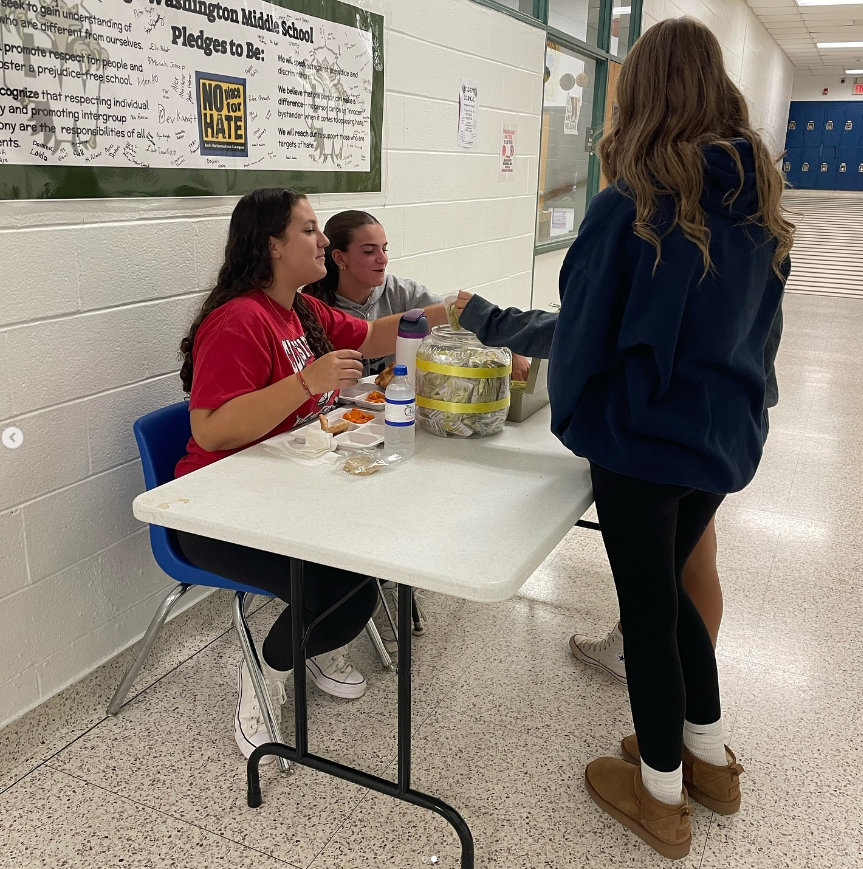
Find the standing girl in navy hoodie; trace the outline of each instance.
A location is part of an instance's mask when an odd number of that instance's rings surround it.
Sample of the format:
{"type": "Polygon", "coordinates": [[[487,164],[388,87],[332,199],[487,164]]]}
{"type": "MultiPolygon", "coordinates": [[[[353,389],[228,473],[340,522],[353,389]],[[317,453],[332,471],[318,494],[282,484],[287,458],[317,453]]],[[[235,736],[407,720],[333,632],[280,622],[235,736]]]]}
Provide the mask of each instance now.
{"type": "Polygon", "coordinates": [[[687,795],[718,813],[731,814],[740,807],[739,764],[725,746],[716,663],[711,636],[682,583],[683,566],[726,494],[746,487],[760,462],[765,431],[765,347],[787,277],[794,229],[781,212],[783,180],[763,142],[751,126],[744,97],[726,75],[719,43],[706,26],[686,18],[660,22],[639,40],[622,67],[618,87],[619,117],[598,150],[611,185],[593,199],[561,272],[561,310],[551,349],[549,382],[553,431],[573,452],[590,460],[597,512],[617,591],[625,642],[628,688],[636,733],[622,741],[623,758],[599,758],[586,767],[586,787],[596,803],[665,856],[679,858],[689,853],[691,838],[687,795]]]}

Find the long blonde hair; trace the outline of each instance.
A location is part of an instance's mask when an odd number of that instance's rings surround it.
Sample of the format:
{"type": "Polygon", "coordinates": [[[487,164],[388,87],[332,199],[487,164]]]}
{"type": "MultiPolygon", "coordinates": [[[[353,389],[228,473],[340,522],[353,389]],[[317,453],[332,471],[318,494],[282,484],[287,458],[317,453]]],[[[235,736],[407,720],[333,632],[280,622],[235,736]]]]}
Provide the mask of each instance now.
{"type": "Polygon", "coordinates": [[[794,227],[783,215],[781,200],[785,182],[761,137],[751,128],[746,99],[726,74],[720,44],[708,28],[694,19],[683,18],[664,20],[648,30],[636,43],[621,68],[617,93],[619,114],[609,134],[602,138],[598,150],[606,176],[613,182],[623,181],[636,202],[635,234],[656,248],[656,265],[660,262],[662,240],[654,225],[658,196],[671,195],[675,202],[675,214],[669,233],[676,225],[701,250],[706,274],[711,269],[710,234],[700,200],[704,185],[704,146],[713,145],[723,148],[736,161],[741,185],[724,200],[731,206],[744,186],[744,168],[733,140],[745,139],[751,144],[754,155],[759,208],[750,221],[765,228],[777,243],[773,264],[777,275],[793,244],[794,227]]]}

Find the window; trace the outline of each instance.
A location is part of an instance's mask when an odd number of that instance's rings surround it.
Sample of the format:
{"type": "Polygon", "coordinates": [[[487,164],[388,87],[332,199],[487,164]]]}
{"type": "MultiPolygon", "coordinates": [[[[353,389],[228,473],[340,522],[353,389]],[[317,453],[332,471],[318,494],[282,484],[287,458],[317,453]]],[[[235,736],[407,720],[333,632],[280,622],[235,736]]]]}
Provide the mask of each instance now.
{"type": "Polygon", "coordinates": [[[548,26],[570,36],[601,48],[599,31],[602,0],[549,0],[548,13],[548,26]]]}
{"type": "Polygon", "coordinates": [[[535,12],[534,7],[534,0],[496,0],[499,4],[508,8],[514,11],[520,12],[526,15],[534,16],[535,12]]]}
{"type": "Polygon", "coordinates": [[[557,244],[571,241],[577,232],[590,198],[596,191],[598,178],[594,181],[596,158],[593,154],[594,135],[601,115],[597,116],[597,76],[606,64],[589,58],[549,41],[547,47],[540,158],[539,197],[537,227],[537,244],[557,244]]]}
{"type": "Polygon", "coordinates": [[[630,36],[632,13],[632,6],[615,5],[612,10],[612,22],[610,44],[610,53],[624,59],[628,51],[630,36]]]}
{"type": "Polygon", "coordinates": [[[532,18],[537,26],[545,27],[544,14],[545,10],[541,4],[546,0],[473,0],[479,3],[505,13],[511,13],[525,22],[532,18]]]}

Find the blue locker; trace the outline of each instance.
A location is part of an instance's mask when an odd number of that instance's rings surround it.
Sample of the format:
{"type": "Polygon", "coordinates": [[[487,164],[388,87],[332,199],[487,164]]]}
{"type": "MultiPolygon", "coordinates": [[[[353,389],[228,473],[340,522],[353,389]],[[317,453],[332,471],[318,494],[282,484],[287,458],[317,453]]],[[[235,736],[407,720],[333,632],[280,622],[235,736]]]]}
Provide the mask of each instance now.
{"type": "Polygon", "coordinates": [[[859,152],[857,148],[838,148],[837,163],[835,177],[835,185],[834,189],[841,190],[855,190],[858,161],[857,157],[859,152]]]}
{"type": "Polygon", "coordinates": [[[824,102],[825,112],[823,131],[824,130],[821,141],[825,149],[830,148],[838,148],[842,140],[846,118],[846,103],[840,102],[824,102]]]}
{"type": "Polygon", "coordinates": [[[863,144],[863,102],[846,103],[846,116],[840,143],[840,148],[856,148],[863,144]]]}
{"type": "Polygon", "coordinates": [[[790,150],[796,148],[801,148],[803,144],[803,136],[806,118],[805,117],[807,103],[800,101],[794,101],[790,105],[786,137],[786,149],[790,150]]]}
{"type": "Polygon", "coordinates": [[[818,174],[820,159],[820,146],[815,147],[810,147],[801,149],[801,154],[802,158],[800,168],[799,183],[799,187],[803,189],[815,189],[817,186],[816,178],[818,174]]]}
{"type": "Polygon", "coordinates": [[[837,149],[830,147],[824,147],[820,156],[815,177],[815,185],[817,189],[828,190],[835,189],[837,163],[836,154],[837,149]]]}
{"type": "Polygon", "coordinates": [[[783,161],[783,168],[788,184],[794,187],[800,187],[800,169],[802,161],[802,148],[798,147],[788,149],[783,161]]]}
{"type": "Polygon", "coordinates": [[[857,150],[857,164],[855,175],[855,182],[853,189],[859,191],[863,191],[863,149],[859,148],[857,150]]]}
{"type": "Polygon", "coordinates": [[[804,148],[820,146],[824,130],[826,107],[827,103],[811,102],[807,102],[806,105],[803,138],[803,144],[804,148]]]}

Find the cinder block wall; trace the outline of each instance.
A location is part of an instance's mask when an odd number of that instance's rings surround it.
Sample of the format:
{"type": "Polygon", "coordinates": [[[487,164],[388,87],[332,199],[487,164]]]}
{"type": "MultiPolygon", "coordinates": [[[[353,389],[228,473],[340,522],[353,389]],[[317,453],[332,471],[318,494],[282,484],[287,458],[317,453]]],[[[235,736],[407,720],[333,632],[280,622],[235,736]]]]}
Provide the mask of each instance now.
{"type": "MultiPolygon", "coordinates": [[[[152,562],[146,529],[132,518],[130,503],[144,485],[130,425],[137,416],[181,398],[176,347],[215,274],[224,244],[232,199],[156,200],[0,203],[0,430],[14,424],[24,432],[24,445],[15,451],[0,448],[0,728],[109,659],[140,636],[170,582],[152,562]]],[[[399,0],[389,5],[386,38],[387,92],[383,195],[312,197],[322,219],[341,208],[369,208],[380,217],[389,235],[393,273],[423,281],[437,292],[470,287],[503,304],[530,305],[544,42],[543,32],[467,0],[399,0]],[[456,145],[458,86],[462,75],[479,83],[479,140],[474,150],[464,151],[456,145]],[[513,184],[497,180],[501,121],[518,120],[517,176],[513,184]]]]}

